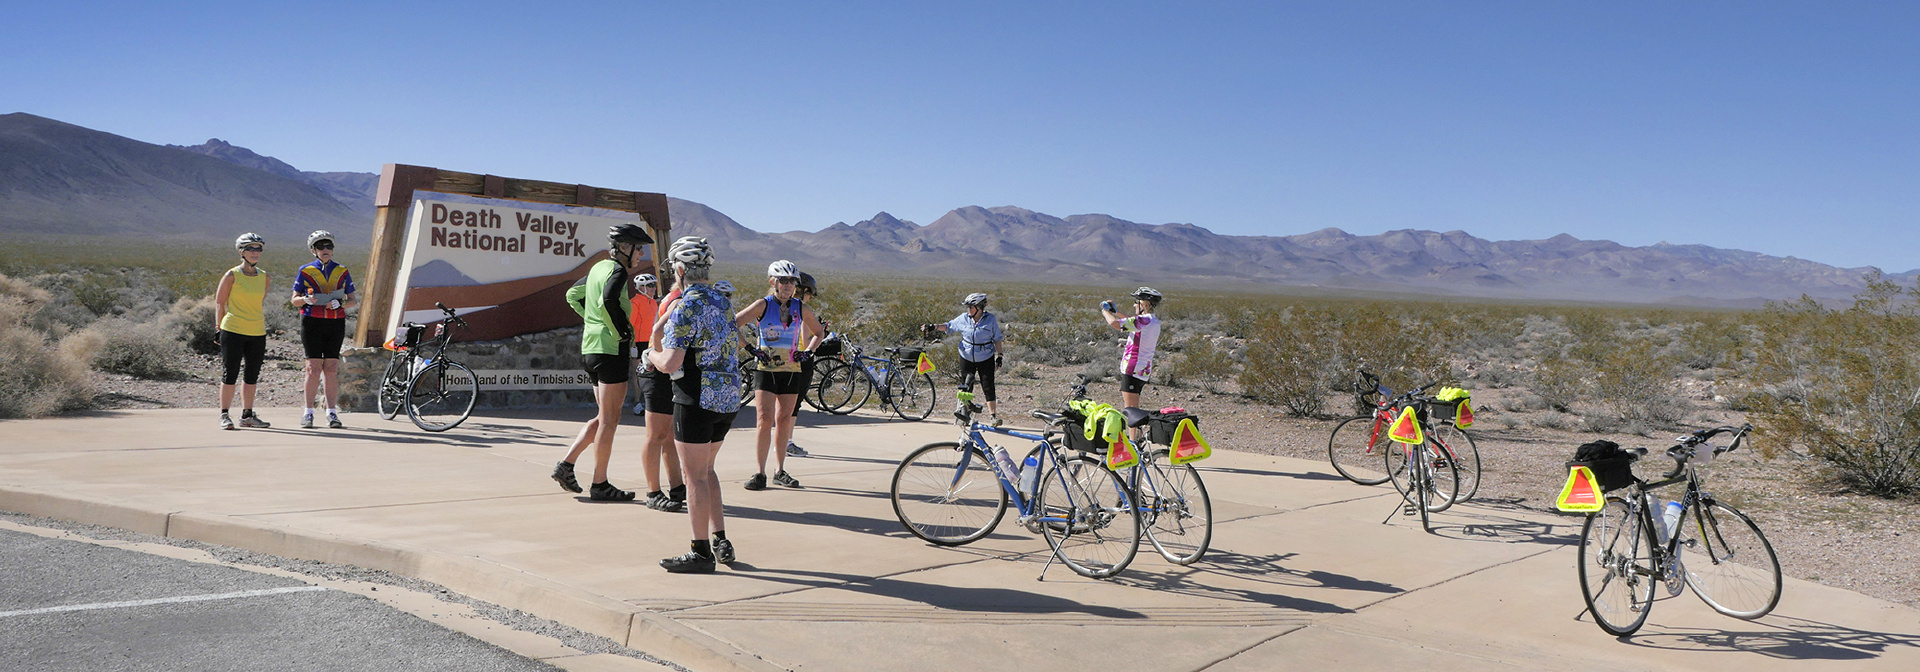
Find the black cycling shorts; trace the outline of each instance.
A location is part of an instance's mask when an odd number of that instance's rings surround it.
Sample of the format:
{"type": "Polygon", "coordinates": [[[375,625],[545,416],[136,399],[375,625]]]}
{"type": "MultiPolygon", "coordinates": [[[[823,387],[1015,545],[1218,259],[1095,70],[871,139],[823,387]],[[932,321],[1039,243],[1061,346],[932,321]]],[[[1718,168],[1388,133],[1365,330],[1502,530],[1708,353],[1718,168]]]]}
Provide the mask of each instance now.
{"type": "Polygon", "coordinates": [[[692,444],[706,444],[722,442],[731,428],[738,411],[723,413],[711,411],[695,405],[675,404],[673,408],[674,426],[674,436],[676,441],[692,444]]]}
{"type": "Polygon", "coordinates": [[[982,400],[987,401],[997,401],[995,373],[997,369],[995,359],[991,358],[983,361],[975,362],[961,358],[959,362],[960,374],[968,389],[972,389],[969,375],[977,378],[981,384],[983,393],[982,400]]]}
{"type": "Polygon", "coordinates": [[[339,359],[345,332],[345,318],[320,318],[309,316],[301,316],[301,337],[306,359],[339,359]]]}
{"type": "MultiPolygon", "coordinates": [[[[812,387],[814,379],[815,366],[813,358],[807,361],[802,363],[801,382],[802,396],[805,396],[807,390],[812,387]]],[[[797,400],[791,417],[798,417],[801,408],[805,403],[797,400]]],[[[817,394],[815,398],[817,400],[817,394]]]]}
{"type": "Polygon", "coordinates": [[[668,415],[673,414],[673,387],[670,376],[653,371],[637,375],[637,384],[642,406],[647,412],[668,415]]]}
{"type": "Polygon", "coordinates": [[[249,336],[223,330],[218,333],[224,370],[223,383],[231,386],[241,379],[247,385],[257,385],[266,349],[267,339],[265,335],[249,336]]]}
{"type": "Polygon", "coordinates": [[[800,394],[806,387],[807,376],[805,372],[779,372],[755,371],[756,389],[779,395],[794,394],[800,394]]]}
{"type": "Polygon", "coordinates": [[[622,384],[629,382],[632,366],[631,361],[625,355],[595,354],[584,354],[582,367],[591,382],[596,385],[603,384],[622,384]]]}
{"type": "Polygon", "coordinates": [[[1126,374],[1120,374],[1121,390],[1124,393],[1132,393],[1137,394],[1141,392],[1147,384],[1147,380],[1126,374]]]}

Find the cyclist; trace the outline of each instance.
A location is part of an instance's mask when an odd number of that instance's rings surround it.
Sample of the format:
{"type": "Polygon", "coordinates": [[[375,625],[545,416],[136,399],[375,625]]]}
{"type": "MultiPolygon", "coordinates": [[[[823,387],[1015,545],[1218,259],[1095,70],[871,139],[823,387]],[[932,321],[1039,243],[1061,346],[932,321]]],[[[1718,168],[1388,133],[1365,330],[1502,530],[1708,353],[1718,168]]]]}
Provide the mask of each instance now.
{"type": "Polygon", "coordinates": [[[756,414],[756,454],[760,470],[744,484],[747,490],[764,490],[768,480],[766,473],[768,455],[773,445],[782,446],[775,456],[776,470],[771,481],[784,487],[798,488],[801,484],[784,469],[785,446],[790,440],[794,422],[794,411],[805,385],[802,363],[811,358],[809,349],[825,334],[817,319],[795,295],[800,280],[798,268],[790,261],[780,259],[767,267],[769,294],[749,304],[735,315],[735,326],[753,325],[758,335],[752,354],[759,360],[754,403],[756,414]]]}
{"type": "Polygon", "coordinates": [[[636,493],[617,488],[608,482],[608,464],[632,367],[629,357],[635,337],[629,315],[629,273],[642,262],[641,247],[654,241],[639,224],[625,223],[609,227],[610,257],[595,263],[582,280],[566,292],[567,303],[585,322],[581,338],[582,366],[593,387],[598,414],[584,425],[565,458],[556,464],[552,477],[569,493],[582,491],[574,475],[574,464],[590,442],[595,448],[596,466],[588,495],[591,501],[632,501],[636,493]]]}
{"type": "Polygon", "coordinates": [[[995,373],[1002,360],[1001,348],[1004,342],[1004,334],[996,315],[986,311],[989,295],[977,292],[968,295],[962,302],[966,312],[943,324],[922,325],[923,332],[953,332],[959,334],[960,375],[963,381],[963,389],[971,391],[973,380],[977,377],[981,384],[991,424],[996,427],[1002,424],[997,412],[995,373]]]}
{"type": "Polygon", "coordinates": [[[688,236],[675,241],[668,254],[684,294],[670,308],[659,341],[648,357],[656,368],[674,376],[674,433],[689,491],[690,522],[693,535],[690,552],[660,561],[663,568],[674,573],[711,573],[717,564],[734,562],[735,549],[725,535],[722,497],[714,462],[741,404],[741,377],[730,301],[709,284],[713,255],[705,238],[688,236]]]}
{"type": "MultiPolygon", "coordinates": [[[[1152,313],[1164,296],[1154,288],[1142,286],[1136,289],[1131,295],[1135,300],[1132,307],[1135,314],[1124,318],[1117,314],[1117,309],[1111,301],[1103,301],[1101,307],[1103,317],[1109,326],[1128,333],[1122,352],[1120,374],[1123,408],[1138,408],[1141,394],[1151,373],[1153,358],[1162,326],[1161,321],[1152,313]]],[[[1132,432],[1137,439],[1139,431],[1136,427],[1132,432]]]]}
{"type": "Polygon", "coordinates": [[[647,440],[642,454],[649,491],[645,503],[652,509],[668,512],[680,512],[685,510],[687,493],[679,452],[673,440],[673,384],[671,376],[653,366],[650,353],[660,349],[664,338],[665,319],[682,295],[684,287],[668,277],[670,290],[661,296],[653,323],[649,327],[649,348],[643,350],[641,366],[642,376],[650,380],[645,400],[647,440]],[[663,493],[659,487],[663,460],[670,487],[663,493]]]}
{"type": "MultiPolygon", "coordinates": [[[[801,271],[795,297],[811,308],[811,300],[818,296],[818,285],[816,279],[808,273],[801,271]]],[[[802,396],[812,386],[817,362],[814,357],[807,357],[801,364],[801,381],[802,396]]],[[[786,455],[790,457],[805,457],[809,453],[789,438],[785,447],[786,455]]],[[[827,320],[814,313],[824,332],[830,333],[831,327],[827,320]]],[[[792,415],[796,424],[803,404],[795,403],[792,415]]],[[[810,352],[817,352],[819,344],[818,339],[806,349],[810,352]]]]}
{"type": "MultiPolygon", "coordinates": [[[[630,302],[630,321],[634,329],[635,351],[642,352],[648,349],[652,326],[657,315],[657,303],[655,294],[659,280],[653,274],[640,274],[633,277],[633,290],[630,302]]],[[[643,417],[646,411],[644,394],[641,388],[646,385],[644,375],[641,382],[629,386],[629,397],[633,399],[632,414],[643,417]]],[[[642,358],[635,364],[642,372],[647,368],[642,358]]]]}
{"type": "Polygon", "coordinates": [[[324,396],[328,429],[344,428],[337,411],[340,351],[345,334],[346,310],[357,304],[356,290],[350,273],[344,266],[333,261],[335,238],[330,231],[317,230],[308,235],[307,242],[315,260],[298,269],[290,302],[301,310],[301,338],[306,357],[303,413],[299,426],[306,429],[314,426],[315,393],[324,380],[324,396]]]}
{"type": "Polygon", "coordinates": [[[224,431],[236,428],[229,412],[237,379],[242,381],[241,393],[243,409],[239,427],[266,428],[271,425],[257,416],[253,409],[260,368],[265,355],[266,335],[264,304],[270,283],[266,272],[257,267],[266,245],[261,235],[249,232],[238,237],[234,244],[242,262],[222,275],[217,288],[215,316],[224,368],[223,381],[219,389],[220,425],[224,431]]]}

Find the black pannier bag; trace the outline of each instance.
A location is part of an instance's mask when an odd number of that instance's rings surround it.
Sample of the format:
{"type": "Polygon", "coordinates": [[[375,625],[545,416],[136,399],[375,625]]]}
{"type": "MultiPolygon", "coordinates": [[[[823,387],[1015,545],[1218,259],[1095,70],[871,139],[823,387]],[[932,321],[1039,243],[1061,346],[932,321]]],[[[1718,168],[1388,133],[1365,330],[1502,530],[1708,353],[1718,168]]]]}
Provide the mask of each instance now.
{"type": "Polygon", "coordinates": [[[1180,421],[1187,419],[1192,419],[1196,428],[1200,422],[1198,416],[1184,411],[1169,413],[1158,411],[1150,411],[1148,418],[1148,437],[1155,444],[1161,446],[1170,446],[1180,421]]]}
{"type": "Polygon", "coordinates": [[[1597,440],[1577,447],[1573,460],[1565,464],[1570,469],[1584,465],[1592,471],[1602,491],[1610,491],[1628,486],[1635,481],[1631,468],[1636,456],[1620,447],[1617,443],[1605,440],[1597,440]]]}
{"type": "Polygon", "coordinates": [[[1432,422],[1453,422],[1458,411],[1458,405],[1461,400],[1441,400],[1436,399],[1427,401],[1428,418],[1432,422]]]}
{"type": "MultiPolygon", "coordinates": [[[[1085,438],[1086,418],[1081,414],[1070,409],[1063,414],[1065,420],[1061,427],[1063,435],[1063,446],[1068,449],[1077,451],[1104,454],[1107,447],[1101,440],[1085,438]]],[[[1096,428],[1095,437],[1104,436],[1100,428],[1096,428]]]]}
{"type": "Polygon", "coordinates": [[[413,323],[406,323],[401,326],[405,330],[399,341],[399,345],[403,347],[414,347],[419,345],[424,335],[426,329],[425,325],[413,323]]]}
{"type": "Polygon", "coordinates": [[[815,357],[836,357],[840,356],[843,350],[843,341],[837,336],[832,336],[823,340],[817,347],[815,351],[815,357]]]}

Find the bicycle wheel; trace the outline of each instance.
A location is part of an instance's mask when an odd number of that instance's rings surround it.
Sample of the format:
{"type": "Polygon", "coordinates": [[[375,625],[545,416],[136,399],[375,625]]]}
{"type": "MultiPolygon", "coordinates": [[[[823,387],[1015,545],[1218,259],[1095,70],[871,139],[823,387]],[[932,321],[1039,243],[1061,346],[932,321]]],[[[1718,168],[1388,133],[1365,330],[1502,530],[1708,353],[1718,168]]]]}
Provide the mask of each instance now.
{"type": "Polygon", "coordinates": [[[897,517],[910,533],[931,543],[948,546],[966,544],[984,537],[995,528],[1008,508],[1008,497],[982,449],[970,446],[964,453],[956,442],[944,442],[926,445],[909,454],[897,467],[891,486],[891,501],[897,517]]]}
{"type": "Polygon", "coordinates": [[[457,426],[469,417],[478,393],[477,378],[464,364],[442,360],[416,373],[409,386],[406,397],[407,412],[415,425],[428,432],[445,431],[457,426]]]}
{"type": "Polygon", "coordinates": [[[1703,601],[1716,611],[1737,618],[1751,620],[1766,615],[1777,605],[1782,589],[1782,575],[1777,558],[1769,542],[1751,519],[1727,504],[1716,502],[1685,515],[1681,525],[1681,548],[1693,554],[1681,553],[1685,581],[1703,601]]]}
{"type": "Polygon", "coordinates": [[[1578,568],[1580,583],[1588,611],[1602,630],[1613,636],[1629,636],[1643,625],[1651,609],[1656,583],[1653,557],[1654,542],[1641,517],[1634,512],[1627,501],[1617,496],[1609,496],[1602,510],[1588,514],[1579,544],[1578,568]]]}
{"type": "Polygon", "coordinates": [[[1432,443],[1436,444],[1436,453],[1444,458],[1449,458],[1455,463],[1459,476],[1459,486],[1453,501],[1458,502],[1470,500],[1476,495],[1480,480],[1481,466],[1480,457],[1475,443],[1470,434],[1450,424],[1441,424],[1433,429],[1432,443]]]}
{"type": "Polygon", "coordinates": [[[1091,578],[1111,577],[1121,571],[1134,559],[1142,531],[1141,518],[1136,514],[1135,501],[1122,479],[1094,458],[1082,455],[1065,459],[1060,466],[1044,477],[1036,497],[1036,507],[1042,516],[1040,528],[1055,556],[1076,573],[1091,578]]]}
{"type": "Polygon", "coordinates": [[[1378,485],[1390,479],[1388,475],[1375,473],[1380,464],[1381,456],[1395,444],[1386,437],[1387,423],[1371,415],[1346,419],[1336,426],[1329,438],[1328,451],[1330,463],[1340,475],[1355,483],[1363,485],[1378,485]]]}
{"type": "Polygon", "coordinates": [[[757,370],[748,365],[758,363],[752,357],[744,357],[738,370],[740,371],[742,382],[741,388],[742,392],[741,406],[747,406],[752,405],[755,399],[755,392],[757,388],[757,370]]]}
{"type": "Polygon", "coordinates": [[[829,413],[840,415],[846,415],[861,407],[872,394],[873,389],[863,372],[853,364],[838,362],[820,371],[820,378],[817,383],[821,402],[829,413]]]}
{"type": "Polygon", "coordinates": [[[1417,495],[1409,498],[1420,503],[1423,511],[1431,513],[1443,512],[1453,504],[1453,494],[1458,491],[1459,479],[1458,472],[1451,461],[1436,459],[1429,443],[1423,443],[1416,446],[1396,445],[1388,447],[1383,455],[1386,469],[1397,491],[1405,497],[1418,482],[1417,495]],[[1417,474],[1407,463],[1408,453],[1418,451],[1424,458],[1423,464],[1411,466],[1422,467],[1417,474]]]}
{"type": "Polygon", "coordinates": [[[1212,529],[1210,499],[1198,472],[1190,465],[1173,465],[1167,462],[1165,449],[1157,449],[1144,458],[1141,465],[1135,467],[1136,484],[1136,498],[1145,518],[1145,533],[1156,550],[1168,561],[1177,565],[1188,565],[1200,559],[1209,547],[1212,529]]]}
{"type": "Polygon", "coordinates": [[[888,379],[890,402],[895,411],[903,420],[923,420],[929,417],[937,401],[932,379],[928,374],[911,374],[897,373],[888,379]]]}
{"type": "Polygon", "coordinates": [[[376,394],[377,409],[383,419],[391,420],[399,414],[405,406],[404,401],[407,387],[410,382],[408,371],[410,363],[404,354],[397,352],[391,357],[376,394]]]}

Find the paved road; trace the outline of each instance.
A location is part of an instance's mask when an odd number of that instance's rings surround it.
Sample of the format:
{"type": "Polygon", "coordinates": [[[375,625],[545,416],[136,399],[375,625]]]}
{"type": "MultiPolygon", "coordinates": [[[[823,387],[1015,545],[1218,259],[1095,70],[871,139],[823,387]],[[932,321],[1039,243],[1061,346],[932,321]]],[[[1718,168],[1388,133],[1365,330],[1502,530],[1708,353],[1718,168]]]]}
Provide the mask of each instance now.
{"type": "Polygon", "coordinates": [[[426,670],[551,671],[557,668],[522,657],[356,595],[313,586],[294,579],[0,529],[0,670],[426,670]]]}

